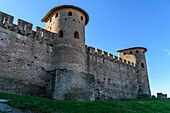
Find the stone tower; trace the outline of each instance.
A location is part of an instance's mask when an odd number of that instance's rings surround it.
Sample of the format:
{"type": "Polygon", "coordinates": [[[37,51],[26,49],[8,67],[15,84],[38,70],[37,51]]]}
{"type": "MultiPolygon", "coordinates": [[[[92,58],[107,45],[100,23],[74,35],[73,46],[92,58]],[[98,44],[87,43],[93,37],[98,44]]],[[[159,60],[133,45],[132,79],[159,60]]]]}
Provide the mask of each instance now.
{"type": "Polygon", "coordinates": [[[146,62],[145,53],[147,50],[146,48],[140,47],[133,47],[135,48],[131,48],[117,51],[118,52],[120,52],[120,57],[123,59],[127,60],[136,64],[136,70],[139,86],[139,97],[150,97],[151,95],[149,83],[148,77],[147,66],[146,62]]]}
{"type": "Polygon", "coordinates": [[[57,38],[55,38],[54,45],[54,53],[52,56],[53,62],[55,62],[55,67],[63,69],[68,69],[78,71],[85,71],[85,25],[87,25],[89,20],[89,17],[87,13],[82,9],[78,7],[70,5],[63,5],[54,8],[49,11],[41,21],[46,23],[45,29],[52,32],[57,33],[57,38]]]}

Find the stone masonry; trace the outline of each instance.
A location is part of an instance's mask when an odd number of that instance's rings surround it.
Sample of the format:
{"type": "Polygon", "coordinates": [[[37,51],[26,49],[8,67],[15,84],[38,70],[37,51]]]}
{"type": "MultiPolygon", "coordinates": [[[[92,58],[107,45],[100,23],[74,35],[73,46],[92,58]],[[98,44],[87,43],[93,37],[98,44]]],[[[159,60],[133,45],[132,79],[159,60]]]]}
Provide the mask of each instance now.
{"type": "Polygon", "coordinates": [[[149,97],[151,96],[145,56],[146,48],[140,47],[135,47],[118,51],[120,54],[120,58],[104,51],[85,45],[85,26],[88,24],[89,18],[88,14],[82,9],[78,7],[70,5],[64,5],[53,8],[49,11],[41,21],[46,23],[45,29],[38,27],[33,32],[32,28],[32,24],[18,18],[17,24],[13,24],[13,16],[0,12],[0,91],[17,94],[27,95],[50,98],[61,100],[117,100],[132,99],[136,98],[149,97]]]}

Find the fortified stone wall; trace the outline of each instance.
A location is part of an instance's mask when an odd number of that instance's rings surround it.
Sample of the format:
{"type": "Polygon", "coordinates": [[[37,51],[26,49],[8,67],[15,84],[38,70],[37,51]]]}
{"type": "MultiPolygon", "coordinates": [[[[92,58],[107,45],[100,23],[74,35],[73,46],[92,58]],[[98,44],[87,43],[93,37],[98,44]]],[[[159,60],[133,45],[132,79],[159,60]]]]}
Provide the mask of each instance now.
{"type": "MultiPolygon", "coordinates": [[[[61,100],[63,99],[68,100],[68,99],[73,100],[82,100],[80,99],[89,100],[94,100],[94,80],[93,76],[86,73],[75,72],[71,70],[63,69],[64,70],[68,70],[63,72],[59,64],[67,59],[67,65],[71,64],[78,62],[76,59],[68,57],[66,59],[65,54],[77,54],[75,53],[70,53],[72,48],[78,54],[82,48],[76,46],[76,44],[79,44],[79,40],[75,39],[69,40],[74,44],[75,48],[68,44],[67,43],[68,40],[64,38],[59,38],[57,33],[53,33],[43,29],[39,27],[36,27],[35,31],[32,31],[32,24],[22,20],[18,18],[17,25],[13,24],[13,17],[0,11],[0,65],[1,69],[0,78],[0,91],[18,94],[30,95],[35,96],[40,96],[58,99],[61,100]],[[61,93],[60,89],[67,94],[68,95],[61,93]],[[76,91],[78,95],[74,96],[74,91],[76,91]],[[69,86],[62,88],[62,86],[66,86],[67,83],[69,86]],[[86,93],[86,98],[85,96],[81,93],[86,93]],[[81,94],[83,98],[79,98],[81,94]],[[60,96],[55,97],[60,93],[60,96]],[[64,49],[66,51],[60,51],[64,49]],[[78,80],[80,82],[74,82],[78,80]]],[[[85,53],[80,54],[86,54],[85,53]]]]}
{"type": "Polygon", "coordinates": [[[8,15],[4,13],[0,12],[0,65],[1,69],[0,78],[0,89],[2,90],[30,95],[43,96],[47,96],[46,88],[48,87],[48,82],[49,77],[45,75],[48,74],[45,70],[52,70],[52,64],[51,57],[53,50],[53,48],[54,34],[38,27],[37,26],[35,31],[32,31],[32,24],[24,21],[18,18],[17,25],[13,24],[13,16],[8,15]],[[10,84],[9,82],[8,80],[10,80],[10,84]],[[12,86],[8,85],[11,84],[12,86]],[[22,90],[25,89],[25,91],[22,90]]]}
{"type": "Polygon", "coordinates": [[[139,89],[138,86],[138,82],[136,74],[136,72],[134,64],[126,60],[122,61],[122,59],[107,53],[107,52],[99,50],[92,47],[87,47],[86,45],[86,53],[87,57],[86,62],[86,71],[90,73],[91,74],[95,75],[95,96],[96,100],[102,100],[121,99],[128,99],[137,98],[139,89]]]}
{"type": "MultiPolygon", "coordinates": [[[[28,22],[18,19],[17,24],[13,24],[13,16],[0,12],[0,65],[1,69],[0,78],[0,91],[20,94],[38,96],[48,97],[63,100],[105,100],[128,99],[137,98],[139,93],[139,87],[135,64],[112,55],[104,51],[90,47],[84,46],[83,39],[84,41],[84,34],[80,39],[71,39],[71,36],[66,38],[64,37],[62,38],[58,36],[58,33],[53,33],[39,27],[36,27],[35,31],[32,31],[32,24],[28,22]],[[85,63],[85,73],[83,70],[85,63]],[[81,69],[77,69],[78,66],[81,69]]],[[[66,20],[71,21],[71,17],[66,20]]],[[[62,20],[64,24],[65,19],[62,20]]]]}

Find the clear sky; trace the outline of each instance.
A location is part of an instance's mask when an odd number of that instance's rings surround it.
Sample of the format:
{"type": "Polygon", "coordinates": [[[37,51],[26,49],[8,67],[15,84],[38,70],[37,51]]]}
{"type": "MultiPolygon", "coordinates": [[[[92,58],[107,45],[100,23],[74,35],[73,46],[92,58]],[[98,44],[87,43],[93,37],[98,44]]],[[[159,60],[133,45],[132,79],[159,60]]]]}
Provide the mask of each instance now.
{"type": "Polygon", "coordinates": [[[85,10],[89,14],[90,18],[89,24],[86,27],[86,45],[94,47],[103,50],[118,56],[117,50],[132,47],[139,46],[146,47],[148,50],[146,54],[147,60],[148,69],[151,91],[154,95],[158,92],[166,93],[170,98],[170,0],[3,0],[0,4],[0,11],[7,13],[15,17],[14,22],[16,24],[17,19],[20,18],[34,24],[33,27],[39,26],[45,29],[45,23],[42,23],[41,20],[46,14],[49,10],[56,6],[63,5],[74,5],[79,7],[85,10]]]}

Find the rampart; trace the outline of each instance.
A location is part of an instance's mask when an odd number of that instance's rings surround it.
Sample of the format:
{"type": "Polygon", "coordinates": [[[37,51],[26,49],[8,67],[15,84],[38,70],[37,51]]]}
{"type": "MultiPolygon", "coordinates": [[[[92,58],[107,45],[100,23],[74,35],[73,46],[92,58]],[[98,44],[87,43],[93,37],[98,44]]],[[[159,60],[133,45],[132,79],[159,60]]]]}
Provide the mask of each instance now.
{"type": "MultiPolygon", "coordinates": [[[[71,100],[72,98],[76,98],[72,100],[78,100],[78,97],[83,98],[86,94],[86,100],[105,100],[124,99],[128,99],[137,98],[139,93],[139,87],[135,64],[131,62],[125,60],[101,50],[90,47],[85,46],[85,53],[86,57],[85,68],[85,72],[76,72],[72,70],[63,69],[57,69],[61,67],[57,66],[59,62],[58,57],[56,57],[56,50],[60,41],[65,39],[58,39],[58,33],[53,33],[37,26],[33,32],[32,28],[32,24],[23,20],[18,19],[16,26],[13,22],[14,17],[4,13],[0,11],[0,65],[1,69],[0,78],[0,91],[21,94],[27,95],[40,96],[62,100],[71,100]],[[71,91],[71,96],[65,95],[66,91],[71,91]],[[74,92],[78,92],[79,96],[74,97],[74,92]],[[66,85],[72,85],[68,88],[66,88],[66,85]],[[82,89],[77,87],[82,85],[82,89]],[[58,93],[61,97],[57,97],[58,93]],[[75,83],[80,84],[76,86],[75,83]]],[[[70,59],[70,63],[72,63],[72,59],[70,59]]],[[[76,49],[79,51],[79,48],[76,49]]]]}
{"type": "Polygon", "coordinates": [[[18,19],[17,24],[13,24],[13,16],[0,12],[0,65],[1,69],[0,78],[1,79],[0,84],[0,90],[5,91],[13,93],[24,94],[36,96],[47,96],[48,94],[48,89],[50,77],[46,71],[47,70],[53,70],[51,58],[51,55],[53,51],[53,42],[57,34],[54,34],[39,27],[36,27],[36,31],[32,31],[32,24],[28,22],[18,19]]]}
{"type": "Polygon", "coordinates": [[[113,56],[112,54],[108,54],[107,52],[99,50],[92,47],[87,47],[86,45],[86,53],[87,57],[86,62],[86,71],[90,73],[91,74],[95,75],[95,94],[96,100],[118,99],[129,99],[136,98],[138,95],[138,88],[137,77],[135,68],[134,64],[130,62],[117,57],[118,56],[113,56]]]}

